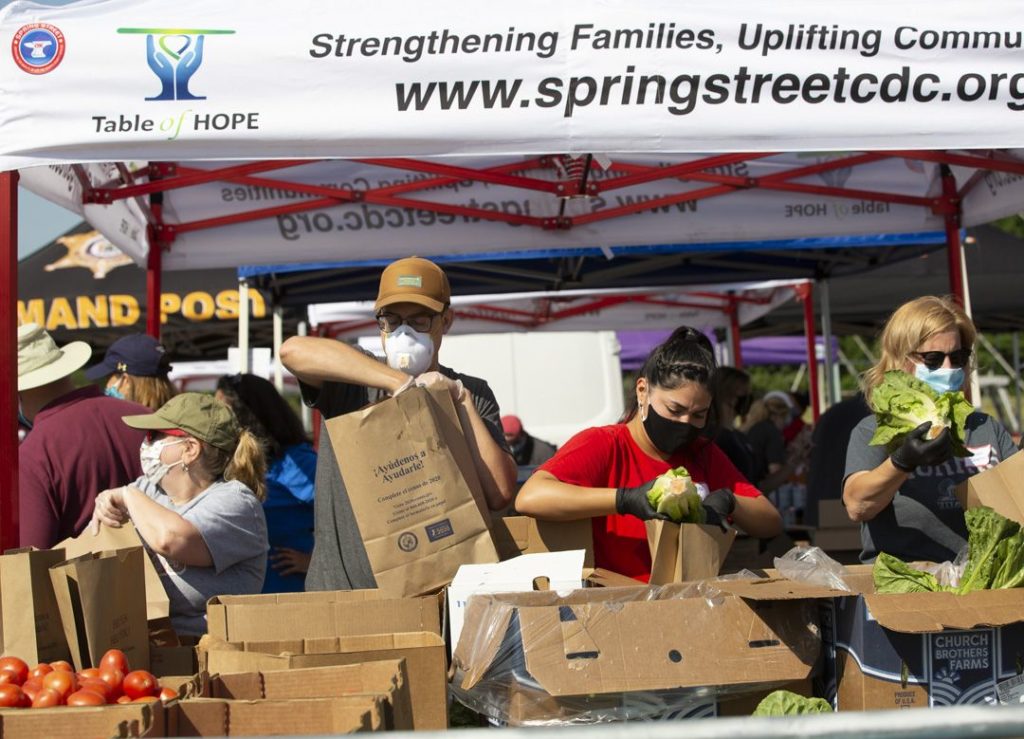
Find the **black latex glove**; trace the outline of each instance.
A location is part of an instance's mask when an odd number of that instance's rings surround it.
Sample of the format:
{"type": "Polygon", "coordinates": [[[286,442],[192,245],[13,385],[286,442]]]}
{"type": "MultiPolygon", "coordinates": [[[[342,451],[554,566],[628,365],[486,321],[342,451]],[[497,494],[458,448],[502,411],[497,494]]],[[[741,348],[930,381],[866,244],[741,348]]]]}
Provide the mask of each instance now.
{"type": "Polygon", "coordinates": [[[891,456],[892,464],[902,471],[910,473],[919,466],[932,466],[941,464],[949,460],[953,455],[952,443],[949,428],[944,428],[939,435],[932,439],[927,439],[927,433],[931,426],[931,422],[925,422],[909,433],[901,445],[891,456]]]}
{"type": "Polygon", "coordinates": [[[666,514],[658,513],[654,507],[649,503],[647,495],[656,480],[652,480],[639,486],[631,488],[617,488],[615,504],[617,513],[632,515],[642,520],[671,520],[666,514]]]}
{"type": "Polygon", "coordinates": [[[735,510],[736,502],[734,493],[725,487],[709,493],[705,498],[702,503],[705,512],[706,524],[719,526],[723,529],[727,528],[727,519],[735,510]]]}

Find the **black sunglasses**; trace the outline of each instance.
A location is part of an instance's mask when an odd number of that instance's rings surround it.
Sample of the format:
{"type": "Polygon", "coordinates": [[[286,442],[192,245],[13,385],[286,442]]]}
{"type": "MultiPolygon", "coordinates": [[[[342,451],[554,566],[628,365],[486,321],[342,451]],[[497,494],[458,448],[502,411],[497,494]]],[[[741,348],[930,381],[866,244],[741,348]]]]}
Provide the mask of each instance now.
{"type": "Polygon", "coordinates": [[[940,368],[944,363],[947,356],[953,368],[962,368],[966,366],[970,360],[972,353],[971,349],[962,348],[948,353],[939,351],[917,352],[913,352],[912,355],[918,357],[928,369],[933,371],[940,368]]]}
{"type": "Polygon", "coordinates": [[[418,314],[405,318],[393,313],[381,313],[376,316],[377,324],[381,330],[389,333],[397,330],[403,323],[410,326],[415,331],[422,333],[429,331],[435,318],[440,314],[438,313],[418,314]]]}

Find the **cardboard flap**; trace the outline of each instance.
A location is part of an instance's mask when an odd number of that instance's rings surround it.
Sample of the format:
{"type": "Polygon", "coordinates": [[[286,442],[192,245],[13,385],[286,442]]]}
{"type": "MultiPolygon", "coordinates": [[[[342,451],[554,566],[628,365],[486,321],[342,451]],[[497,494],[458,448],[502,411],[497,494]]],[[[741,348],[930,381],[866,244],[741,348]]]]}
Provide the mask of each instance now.
{"type": "Polygon", "coordinates": [[[1024,620],[1024,590],[1018,589],[981,591],[960,595],[952,593],[873,594],[865,595],[865,602],[873,618],[882,626],[893,631],[907,633],[928,633],[951,629],[1004,626],[1024,620]]]}
{"type": "MultiPolygon", "coordinates": [[[[68,560],[86,554],[144,546],[142,541],[133,525],[128,523],[119,528],[101,526],[98,535],[94,536],[90,528],[77,537],[67,539],[57,544],[53,549],[65,549],[68,560]]],[[[147,613],[148,620],[169,617],[169,599],[159,574],[147,551],[143,559],[147,613]]]]}
{"type": "Polygon", "coordinates": [[[957,487],[956,494],[964,509],[982,506],[988,506],[1007,518],[1024,524],[1024,487],[1020,484],[1024,476],[1024,454],[1017,453],[1011,456],[997,465],[971,477],[957,487]]]}
{"type": "Polygon", "coordinates": [[[795,680],[809,676],[821,646],[814,627],[813,607],[802,602],[776,606],[765,614],[738,598],[726,598],[712,607],[703,597],[618,603],[599,603],[519,609],[522,643],[528,673],[551,695],[564,696],[795,680]]]}
{"type": "Polygon", "coordinates": [[[779,577],[760,579],[749,579],[721,580],[712,581],[709,585],[715,589],[753,601],[772,601],[804,599],[832,598],[856,595],[855,592],[842,591],[779,577]]]}

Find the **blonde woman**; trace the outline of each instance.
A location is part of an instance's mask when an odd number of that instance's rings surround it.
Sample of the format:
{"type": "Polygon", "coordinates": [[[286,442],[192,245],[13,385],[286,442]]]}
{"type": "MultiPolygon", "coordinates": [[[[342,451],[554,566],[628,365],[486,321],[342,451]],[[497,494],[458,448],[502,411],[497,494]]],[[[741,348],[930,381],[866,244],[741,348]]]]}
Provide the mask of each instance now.
{"type": "Polygon", "coordinates": [[[261,444],[250,432],[242,430],[230,408],[208,395],[188,392],[174,397],[153,414],[124,417],[126,425],[148,432],[139,454],[144,475],[129,485],[103,492],[97,497],[91,526],[96,533],[101,525],[117,527],[131,520],[156,564],[169,597],[171,622],[179,634],[200,635],[206,631],[206,601],[214,595],[260,593],[264,578],[269,539],[263,509],[265,465],[261,444]]]}
{"type": "MultiPolygon", "coordinates": [[[[850,518],[861,523],[862,561],[870,562],[882,551],[907,560],[945,561],[954,559],[967,540],[963,511],[954,494],[955,487],[963,480],[1006,459],[1017,450],[1004,426],[977,410],[966,421],[966,445],[972,456],[955,458],[947,429],[933,439],[926,438],[930,424],[921,424],[890,456],[883,447],[868,444],[877,426],[873,414],[860,422],[851,435],[847,452],[843,500],[850,518]]],[[[917,377],[938,392],[957,391],[969,386],[972,351],[976,335],[975,327],[963,310],[949,298],[926,296],[905,303],[892,314],[881,334],[881,360],[864,376],[864,393],[868,402],[887,371],[898,370],[917,377]]]]}
{"type": "Polygon", "coordinates": [[[143,334],[133,334],[118,339],[108,349],[102,362],[86,370],[85,376],[91,383],[106,377],[104,393],[109,396],[138,403],[154,410],[162,406],[176,394],[176,389],[169,379],[168,374],[171,368],[164,347],[153,337],[143,334]]]}

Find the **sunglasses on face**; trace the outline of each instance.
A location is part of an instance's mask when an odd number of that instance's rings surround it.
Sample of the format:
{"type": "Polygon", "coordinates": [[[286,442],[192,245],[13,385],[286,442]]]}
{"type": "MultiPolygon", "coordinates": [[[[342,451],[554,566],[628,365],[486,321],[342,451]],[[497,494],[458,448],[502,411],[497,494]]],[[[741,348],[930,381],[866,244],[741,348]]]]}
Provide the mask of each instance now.
{"type": "Polygon", "coordinates": [[[375,316],[380,330],[390,333],[397,330],[403,323],[409,326],[415,331],[422,333],[427,332],[431,329],[433,320],[440,314],[436,313],[422,314],[418,314],[404,318],[398,314],[390,313],[382,313],[375,316]]]}
{"type": "Polygon", "coordinates": [[[947,353],[939,351],[913,352],[912,356],[919,358],[928,369],[933,371],[940,368],[944,364],[946,357],[949,357],[951,366],[955,368],[962,368],[966,366],[970,360],[972,354],[971,350],[962,348],[947,353]]]}

